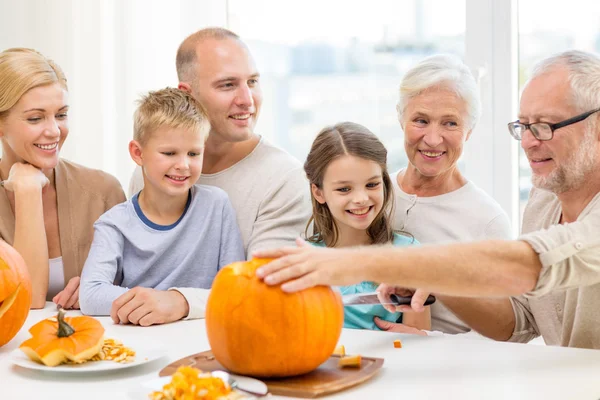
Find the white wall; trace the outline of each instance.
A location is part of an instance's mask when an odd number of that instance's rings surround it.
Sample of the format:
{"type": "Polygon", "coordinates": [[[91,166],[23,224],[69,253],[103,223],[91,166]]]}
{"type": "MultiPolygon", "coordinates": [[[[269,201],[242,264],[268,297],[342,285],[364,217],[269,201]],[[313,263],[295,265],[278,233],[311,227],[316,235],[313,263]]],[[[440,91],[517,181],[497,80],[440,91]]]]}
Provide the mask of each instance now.
{"type": "Polygon", "coordinates": [[[22,0],[0,0],[0,51],[12,47],[30,47],[55,60],[66,72],[70,93],[70,134],[61,154],[65,158],[95,168],[102,169],[116,176],[126,189],[134,165],[127,152],[127,144],[132,136],[132,118],[136,99],[144,92],[178,84],[175,69],[175,56],[178,45],[188,34],[207,26],[226,26],[226,2],[218,0],[22,0]]]}

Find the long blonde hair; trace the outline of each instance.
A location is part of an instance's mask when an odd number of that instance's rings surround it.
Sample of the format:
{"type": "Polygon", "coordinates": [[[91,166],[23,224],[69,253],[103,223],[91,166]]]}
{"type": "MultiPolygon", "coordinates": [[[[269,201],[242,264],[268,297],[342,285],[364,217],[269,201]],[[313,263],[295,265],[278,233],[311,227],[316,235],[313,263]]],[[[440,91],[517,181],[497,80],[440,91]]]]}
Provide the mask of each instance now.
{"type": "Polygon", "coordinates": [[[67,90],[67,80],[62,70],[58,65],[35,50],[24,48],[11,48],[0,53],[0,119],[5,118],[9,111],[20,99],[27,91],[40,86],[57,83],[67,90]]]}
{"type": "MultiPolygon", "coordinates": [[[[318,134],[313,143],[304,165],[304,169],[310,183],[322,189],[325,172],[330,163],[341,156],[350,155],[376,162],[381,167],[384,192],[383,206],[373,221],[366,230],[372,244],[384,244],[392,242],[394,233],[390,219],[393,210],[394,200],[393,186],[387,168],[387,150],[378,138],[364,126],[350,122],[344,122],[325,128],[318,134]]],[[[327,204],[321,204],[312,196],[313,214],[307,225],[305,232],[308,242],[324,242],[327,247],[334,247],[339,238],[339,230],[327,204]],[[313,228],[312,236],[307,233],[312,222],[313,228]]]]}

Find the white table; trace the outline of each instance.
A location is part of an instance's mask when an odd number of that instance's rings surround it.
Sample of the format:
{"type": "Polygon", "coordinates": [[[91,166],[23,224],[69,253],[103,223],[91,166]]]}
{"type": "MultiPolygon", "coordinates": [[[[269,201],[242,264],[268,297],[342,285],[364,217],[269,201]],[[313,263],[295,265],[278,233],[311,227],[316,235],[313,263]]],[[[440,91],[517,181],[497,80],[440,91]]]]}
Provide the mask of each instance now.
{"type": "MultiPolygon", "coordinates": [[[[425,337],[359,330],[344,330],[340,339],[348,352],[384,358],[385,362],[381,371],[370,380],[356,387],[327,397],[329,399],[515,399],[600,399],[600,351],[505,343],[458,337],[425,337]],[[401,337],[404,348],[393,349],[393,341],[401,337]]],[[[25,369],[11,364],[9,353],[30,336],[28,330],[31,325],[56,313],[53,306],[49,302],[45,309],[31,311],[24,327],[12,341],[0,349],[0,400],[28,399],[61,400],[130,399],[130,393],[140,389],[141,383],[156,378],[159,371],[168,364],[185,356],[209,349],[203,320],[185,321],[160,326],[146,327],[114,325],[108,317],[98,318],[106,328],[106,336],[117,338],[134,348],[136,338],[159,340],[168,348],[168,355],[150,363],[122,370],[92,374],[63,374],[25,369]]]]}

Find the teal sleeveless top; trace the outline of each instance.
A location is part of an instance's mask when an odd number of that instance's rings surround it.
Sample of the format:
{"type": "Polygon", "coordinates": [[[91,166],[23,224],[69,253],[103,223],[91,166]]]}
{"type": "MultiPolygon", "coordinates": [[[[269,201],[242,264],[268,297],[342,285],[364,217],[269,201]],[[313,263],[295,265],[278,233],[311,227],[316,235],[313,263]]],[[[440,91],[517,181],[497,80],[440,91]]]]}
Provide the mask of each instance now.
{"type": "MultiPolygon", "coordinates": [[[[383,320],[391,322],[400,322],[402,313],[398,312],[389,312],[383,306],[379,305],[359,305],[344,307],[344,328],[361,329],[380,330],[376,325],[372,319],[376,316],[383,320]]],[[[336,287],[343,295],[369,293],[375,292],[378,286],[376,283],[364,281],[358,284],[346,286],[342,286],[336,287]]],[[[405,246],[419,243],[411,237],[410,237],[394,233],[393,246],[405,246]]],[[[325,247],[324,242],[310,243],[318,247],[325,247]]]]}

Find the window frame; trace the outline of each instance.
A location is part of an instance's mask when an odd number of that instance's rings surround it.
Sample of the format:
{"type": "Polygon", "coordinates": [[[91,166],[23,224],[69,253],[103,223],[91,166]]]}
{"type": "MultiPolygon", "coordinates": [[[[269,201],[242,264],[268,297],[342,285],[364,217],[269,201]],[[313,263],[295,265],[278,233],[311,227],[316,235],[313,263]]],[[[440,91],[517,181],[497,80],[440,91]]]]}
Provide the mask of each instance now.
{"type": "Polygon", "coordinates": [[[507,123],[515,119],[518,107],[518,0],[495,1],[491,0],[466,0],[465,62],[469,65],[479,83],[483,114],[467,144],[464,152],[466,176],[495,199],[508,214],[512,227],[513,237],[517,236],[520,230],[518,154],[518,142],[514,141],[507,129],[507,123]]]}

